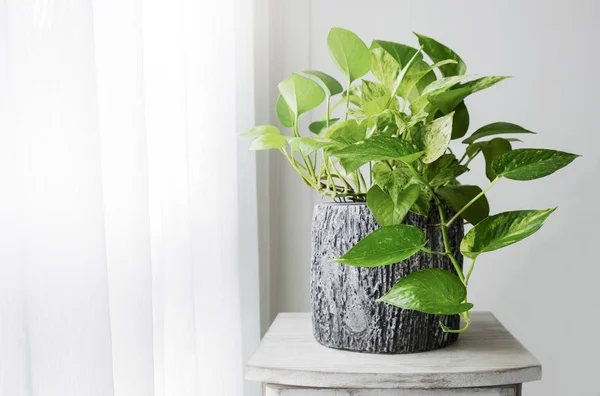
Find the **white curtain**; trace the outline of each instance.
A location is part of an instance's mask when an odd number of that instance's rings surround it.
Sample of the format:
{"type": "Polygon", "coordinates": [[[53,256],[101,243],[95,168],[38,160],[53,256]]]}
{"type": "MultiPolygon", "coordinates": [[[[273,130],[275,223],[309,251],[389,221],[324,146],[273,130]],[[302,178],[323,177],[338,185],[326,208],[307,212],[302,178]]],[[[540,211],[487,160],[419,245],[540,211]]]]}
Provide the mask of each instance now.
{"type": "Polygon", "coordinates": [[[259,389],[243,381],[243,365],[259,339],[255,169],[254,159],[236,135],[254,124],[252,4],[250,0],[10,0],[0,1],[0,396],[56,396],[113,395],[122,396],[255,395],[259,389]]]}

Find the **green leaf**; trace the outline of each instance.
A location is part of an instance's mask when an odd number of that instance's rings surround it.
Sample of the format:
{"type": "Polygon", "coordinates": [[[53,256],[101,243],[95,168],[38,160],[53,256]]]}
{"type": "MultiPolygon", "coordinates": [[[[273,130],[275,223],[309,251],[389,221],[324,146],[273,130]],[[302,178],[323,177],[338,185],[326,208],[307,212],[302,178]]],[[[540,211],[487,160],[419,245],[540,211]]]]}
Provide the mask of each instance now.
{"type": "Polygon", "coordinates": [[[418,130],[415,134],[414,139],[415,144],[421,149],[425,151],[425,153],[421,159],[422,163],[432,163],[444,154],[449,144],[451,136],[454,112],[434,120],[418,130]]]}
{"type": "Polygon", "coordinates": [[[423,153],[418,151],[407,141],[392,137],[382,135],[378,135],[353,144],[339,150],[332,151],[332,155],[340,158],[340,163],[348,173],[352,172],[361,166],[371,161],[392,160],[399,160],[405,162],[412,162],[419,158],[423,153]]]}
{"type": "MultiPolygon", "coordinates": [[[[398,43],[380,40],[374,40],[371,47],[371,51],[376,51],[377,47],[383,49],[392,59],[396,61],[397,69],[392,73],[391,77],[386,79],[385,82],[374,72],[375,76],[390,89],[394,90],[404,98],[408,97],[415,83],[418,90],[422,91],[427,85],[436,80],[435,74],[429,65],[423,61],[423,56],[421,52],[415,48],[398,43]],[[400,74],[401,70],[405,70],[405,74],[401,79],[400,74]],[[412,59],[413,59],[411,66],[407,68],[412,59]],[[400,80],[400,87],[396,84],[400,80]]],[[[388,64],[386,68],[391,69],[393,65],[386,56],[385,58],[388,64]]]]}
{"type": "Polygon", "coordinates": [[[341,143],[345,146],[364,140],[366,135],[366,123],[359,123],[355,120],[347,120],[336,124],[326,132],[324,137],[334,140],[341,143]]]}
{"type": "Polygon", "coordinates": [[[470,144],[484,137],[501,134],[517,134],[521,133],[528,134],[535,134],[535,132],[530,131],[519,126],[515,124],[504,122],[496,122],[484,126],[475,131],[471,136],[461,142],[465,144],[470,144]]]}
{"type": "Polygon", "coordinates": [[[555,150],[541,149],[518,149],[505,153],[495,158],[492,164],[493,171],[499,176],[514,180],[532,180],[544,177],[553,173],[571,163],[578,155],[555,150]]]}
{"type": "Polygon", "coordinates": [[[432,163],[425,166],[424,168],[423,175],[425,179],[432,187],[436,187],[442,185],[452,182],[459,176],[469,170],[464,166],[459,164],[459,162],[455,156],[451,154],[444,154],[437,160],[432,163]]]}
{"type": "Polygon", "coordinates": [[[276,114],[279,121],[282,125],[288,128],[292,128],[294,123],[295,116],[293,112],[288,105],[282,95],[279,95],[276,104],[276,114]]]}
{"type": "Polygon", "coordinates": [[[390,95],[389,96],[389,91],[384,85],[370,81],[366,80],[362,80],[362,94],[361,99],[363,104],[367,102],[371,102],[382,98],[383,97],[389,99],[390,95]]]}
{"type": "Polygon", "coordinates": [[[270,125],[261,125],[253,128],[245,132],[240,134],[241,137],[248,137],[246,138],[255,137],[271,134],[275,134],[279,135],[280,133],[279,129],[277,127],[270,125]]]}
{"type": "Polygon", "coordinates": [[[279,83],[278,88],[285,101],[296,116],[299,116],[304,113],[313,109],[323,102],[325,98],[325,93],[319,84],[310,79],[295,73],[293,73],[289,78],[279,83]]]}
{"type": "Polygon", "coordinates": [[[454,108],[454,113],[452,129],[451,140],[457,139],[463,137],[467,132],[469,127],[470,121],[470,117],[466,106],[464,102],[459,103],[455,109],[454,108]]]}
{"type": "Polygon", "coordinates": [[[332,144],[332,142],[330,139],[320,138],[296,137],[288,139],[288,142],[293,152],[299,151],[305,155],[309,155],[318,150],[322,148],[332,144]]]}
{"type": "Polygon", "coordinates": [[[382,162],[377,162],[372,166],[371,173],[376,184],[387,193],[391,196],[397,196],[407,185],[411,179],[412,176],[408,168],[404,167],[397,167],[392,170],[389,165],[382,162]]]}
{"type": "Polygon", "coordinates": [[[399,192],[395,197],[389,195],[385,192],[377,185],[373,185],[369,190],[367,194],[367,204],[373,215],[377,221],[381,226],[388,226],[401,224],[404,218],[418,198],[420,190],[420,186],[414,184],[399,192]]]}
{"type": "Polygon", "coordinates": [[[371,64],[371,55],[365,43],[355,34],[348,30],[334,27],[330,31],[327,38],[327,42],[330,53],[335,63],[348,78],[350,83],[365,75],[369,72],[371,64]]]}
{"type": "Polygon", "coordinates": [[[433,62],[439,62],[443,60],[451,59],[456,61],[456,64],[440,66],[440,70],[443,76],[465,75],[466,71],[466,65],[460,57],[451,49],[431,38],[417,33],[414,34],[418,37],[419,42],[423,47],[425,53],[430,57],[433,62]]]}
{"type": "MultiPolygon", "coordinates": [[[[471,185],[457,185],[453,186],[441,186],[436,189],[436,193],[453,207],[454,210],[458,212],[462,208],[479,194],[482,192],[480,187],[471,185]]],[[[489,205],[486,197],[483,195],[478,199],[461,214],[462,217],[470,223],[475,225],[489,216],[489,205]]]]}
{"type": "Polygon", "coordinates": [[[400,66],[396,60],[386,51],[380,47],[371,48],[371,71],[376,78],[386,87],[391,90],[400,72],[400,66]]]}
{"type": "Polygon", "coordinates": [[[397,263],[410,257],[416,253],[424,246],[425,242],[423,233],[419,228],[409,225],[398,225],[383,227],[373,232],[360,241],[343,256],[332,261],[359,267],[377,267],[397,263]]]}
{"type": "Polygon", "coordinates": [[[507,78],[506,76],[491,76],[489,77],[485,77],[459,85],[456,88],[433,95],[429,97],[429,102],[433,105],[441,110],[445,113],[448,113],[455,109],[458,104],[471,94],[490,87],[507,78]]]}
{"type": "Polygon", "coordinates": [[[418,199],[415,203],[411,208],[411,212],[427,217],[429,213],[431,205],[431,198],[429,193],[425,187],[421,185],[421,188],[418,199]]]}
{"type": "Polygon", "coordinates": [[[325,73],[319,71],[313,70],[308,70],[303,72],[317,79],[317,81],[321,86],[325,92],[328,97],[336,95],[343,92],[343,88],[341,84],[333,77],[325,73]]]}
{"type": "Polygon", "coordinates": [[[430,66],[422,61],[417,61],[413,67],[412,71],[408,73],[402,81],[397,92],[398,95],[411,101],[415,100],[418,96],[419,92],[423,92],[426,87],[435,81],[435,74],[433,74],[433,70],[443,65],[456,63],[456,61],[448,59],[434,64],[430,66]],[[434,79],[429,77],[433,75],[434,79]]]}
{"type": "Polygon", "coordinates": [[[316,134],[320,134],[329,126],[333,126],[338,120],[339,122],[339,118],[332,118],[334,119],[316,121],[311,123],[309,126],[309,130],[314,133],[316,134]]]}
{"type": "Polygon", "coordinates": [[[547,218],[556,208],[552,208],[545,210],[526,210],[506,212],[491,216],[481,222],[473,227],[462,240],[460,248],[463,255],[472,259],[476,258],[479,254],[496,250],[511,245],[524,239],[533,234],[541,228],[547,218]]]}
{"type": "Polygon", "coordinates": [[[463,302],[466,298],[467,293],[466,288],[459,278],[451,273],[438,268],[428,268],[408,275],[395,284],[392,289],[377,301],[384,302],[403,309],[413,310],[431,314],[442,314],[451,315],[465,312],[473,308],[473,304],[463,302]]]}
{"type": "Polygon", "coordinates": [[[490,141],[482,145],[482,151],[485,159],[486,165],[486,174],[487,178],[491,181],[495,179],[497,175],[496,174],[492,167],[492,164],[495,158],[507,152],[510,152],[512,149],[511,143],[507,140],[502,138],[495,138],[490,141]]]}
{"type": "Polygon", "coordinates": [[[277,149],[285,147],[287,143],[286,139],[282,135],[278,134],[273,134],[271,133],[269,134],[262,135],[253,141],[250,147],[250,150],[262,150],[277,149]]]}

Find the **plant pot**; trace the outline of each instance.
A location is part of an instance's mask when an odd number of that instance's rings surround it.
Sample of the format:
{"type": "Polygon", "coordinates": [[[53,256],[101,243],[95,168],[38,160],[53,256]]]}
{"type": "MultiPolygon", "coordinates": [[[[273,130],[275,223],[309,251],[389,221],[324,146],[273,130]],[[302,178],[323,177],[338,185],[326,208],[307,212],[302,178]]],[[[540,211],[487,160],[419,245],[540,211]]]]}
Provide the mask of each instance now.
{"type": "MultiPolygon", "coordinates": [[[[333,348],[360,352],[396,354],[422,352],[447,346],[457,340],[459,334],[443,332],[439,325],[439,320],[451,328],[458,328],[460,323],[459,315],[432,315],[410,310],[404,310],[376,300],[387,292],[400,279],[411,273],[428,268],[440,268],[457,274],[447,256],[418,253],[408,259],[396,264],[373,268],[361,268],[329,261],[343,255],[359,241],[380,227],[365,204],[357,203],[329,203],[315,206],[312,227],[311,295],[314,338],[322,345],[333,348]]],[[[403,223],[422,228],[430,249],[444,251],[444,246],[440,228],[435,225],[441,222],[436,206],[432,204],[427,218],[409,212],[403,223]]],[[[463,221],[455,221],[448,230],[450,246],[462,267],[462,256],[458,248],[464,234],[463,221]]],[[[455,214],[451,207],[444,205],[447,220],[455,214]]]]}

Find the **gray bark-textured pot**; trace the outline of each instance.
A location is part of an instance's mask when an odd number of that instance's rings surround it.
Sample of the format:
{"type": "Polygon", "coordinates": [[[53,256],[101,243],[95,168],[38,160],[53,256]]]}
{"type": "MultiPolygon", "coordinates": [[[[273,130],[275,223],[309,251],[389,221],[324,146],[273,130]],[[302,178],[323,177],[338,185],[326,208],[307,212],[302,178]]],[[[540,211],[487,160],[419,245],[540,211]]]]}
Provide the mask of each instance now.
{"type": "MultiPolygon", "coordinates": [[[[432,315],[410,310],[405,310],[383,303],[375,302],[399,280],[409,274],[427,268],[440,268],[456,274],[451,262],[446,256],[426,254],[421,252],[400,263],[374,268],[360,268],[329,261],[343,255],[360,240],[379,227],[367,206],[359,203],[329,203],[315,206],[312,227],[312,248],[311,289],[313,332],[317,341],[326,347],[369,353],[409,353],[426,351],[444,347],[454,342],[459,336],[455,333],[444,333],[439,326],[440,320],[450,328],[458,328],[460,321],[459,315],[432,315]]],[[[409,213],[403,222],[423,229],[429,248],[443,252],[443,240],[439,226],[440,220],[436,207],[432,204],[428,218],[409,213]]],[[[463,221],[455,221],[449,229],[450,245],[462,267],[462,261],[459,246],[464,233],[463,221]]],[[[448,219],[455,213],[450,207],[446,205],[445,210],[448,219]]]]}

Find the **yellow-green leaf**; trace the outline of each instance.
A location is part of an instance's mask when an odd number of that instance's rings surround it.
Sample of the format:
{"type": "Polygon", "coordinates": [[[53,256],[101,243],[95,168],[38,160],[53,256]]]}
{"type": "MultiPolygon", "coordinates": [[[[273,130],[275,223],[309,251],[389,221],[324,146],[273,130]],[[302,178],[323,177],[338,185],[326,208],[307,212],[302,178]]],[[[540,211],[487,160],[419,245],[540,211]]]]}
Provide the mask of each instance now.
{"type": "Polygon", "coordinates": [[[572,162],[578,155],[555,150],[541,149],[518,149],[503,154],[495,158],[492,164],[492,168],[496,175],[515,180],[532,180],[547,176],[566,166],[572,162]]]}
{"type": "Polygon", "coordinates": [[[350,83],[354,81],[368,73],[371,65],[371,55],[365,43],[354,33],[346,29],[334,27],[330,31],[327,38],[327,42],[330,53],[335,63],[348,78],[350,83]]]}

